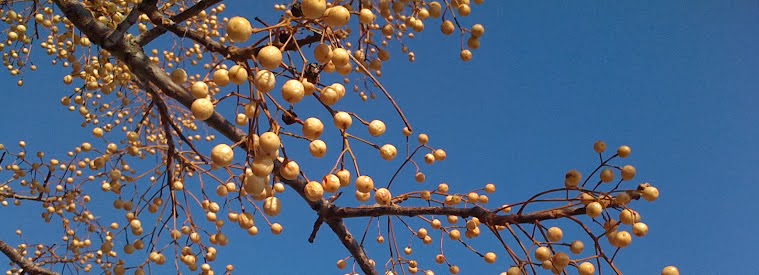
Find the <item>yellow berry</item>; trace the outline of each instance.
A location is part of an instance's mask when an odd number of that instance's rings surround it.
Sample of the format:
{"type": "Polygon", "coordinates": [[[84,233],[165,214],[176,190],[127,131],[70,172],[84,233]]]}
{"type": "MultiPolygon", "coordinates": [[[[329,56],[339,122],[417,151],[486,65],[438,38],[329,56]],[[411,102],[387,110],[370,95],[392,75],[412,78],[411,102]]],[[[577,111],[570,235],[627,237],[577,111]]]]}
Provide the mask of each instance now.
{"type": "Polygon", "coordinates": [[[580,254],[583,252],[584,248],[584,244],[582,241],[576,240],[577,241],[573,241],[570,245],[570,251],[574,254],[580,254]]]}
{"type": "Polygon", "coordinates": [[[621,173],[622,179],[626,181],[632,180],[635,177],[636,173],[636,169],[631,165],[627,165],[622,168],[621,173]]]}
{"type": "Polygon", "coordinates": [[[465,49],[460,52],[460,57],[462,61],[467,62],[471,61],[471,60],[473,56],[471,51],[467,49],[465,49]]]}
{"type": "Polygon", "coordinates": [[[645,223],[639,222],[637,222],[633,224],[633,228],[632,230],[634,235],[638,237],[643,237],[647,235],[648,231],[648,227],[645,223]]]}
{"type": "Polygon", "coordinates": [[[594,143],[593,147],[595,152],[599,153],[599,154],[604,152],[606,149],[606,144],[602,141],[598,141],[594,143]]]}
{"type": "Polygon", "coordinates": [[[333,118],[334,123],[337,128],[341,130],[347,130],[352,124],[352,117],[348,113],[340,111],[342,112],[336,112],[333,118]]]}
{"type": "Polygon", "coordinates": [[[327,152],[327,147],[325,142],[317,139],[317,140],[312,141],[309,145],[309,151],[311,155],[317,158],[321,158],[325,156],[327,152]]]}
{"type": "Polygon", "coordinates": [[[248,40],[252,33],[252,26],[250,22],[246,19],[242,17],[237,16],[230,19],[227,25],[227,34],[231,40],[237,43],[242,43],[248,40]]]}
{"type": "Polygon", "coordinates": [[[631,244],[632,238],[630,233],[626,231],[620,231],[615,234],[616,243],[618,247],[623,248],[627,247],[631,244]]]}
{"type": "Polygon", "coordinates": [[[485,187],[485,191],[490,194],[494,193],[496,190],[496,186],[494,184],[490,183],[487,183],[485,187]]]}
{"type": "Polygon", "coordinates": [[[275,75],[271,72],[267,70],[259,70],[256,74],[254,80],[254,84],[257,90],[263,93],[267,93],[273,90],[276,84],[276,79],[275,75]]]}
{"type": "Polygon", "coordinates": [[[485,254],[484,259],[486,263],[491,264],[495,263],[496,261],[496,254],[492,252],[489,252],[485,254]]]}
{"type": "Polygon", "coordinates": [[[386,126],[385,126],[384,122],[383,122],[379,120],[374,120],[369,123],[368,130],[370,135],[374,137],[378,137],[384,134],[386,130],[386,126]]]}
{"type": "Polygon", "coordinates": [[[397,151],[396,147],[391,144],[385,144],[387,145],[383,145],[380,149],[380,155],[382,159],[389,161],[394,159],[397,155],[397,151]]]}
{"type": "Polygon", "coordinates": [[[443,34],[448,35],[452,34],[454,32],[455,28],[454,23],[449,20],[445,20],[441,25],[441,30],[443,34]]]}
{"type": "Polygon", "coordinates": [[[308,183],[307,183],[305,187],[304,192],[308,200],[312,201],[313,202],[320,200],[323,198],[324,190],[322,186],[319,182],[312,181],[308,183]]]}
{"type": "Polygon", "coordinates": [[[621,158],[627,158],[631,153],[631,149],[629,146],[623,145],[618,148],[617,153],[621,158]]]}
{"type": "Polygon", "coordinates": [[[447,153],[442,149],[436,149],[433,153],[434,156],[436,161],[442,161],[446,159],[447,155],[447,153]]]}
{"type": "Polygon", "coordinates": [[[194,101],[191,106],[191,110],[196,119],[201,120],[206,120],[212,116],[214,112],[214,107],[213,103],[209,100],[205,98],[201,98],[194,101]]]}
{"type": "Polygon", "coordinates": [[[248,81],[248,72],[246,68],[242,66],[238,65],[233,65],[228,71],[228,76],[232,83],[236,85],[240,85],[248,81]]]}
{"type": "Polygon", "coordinates": [[[294,104],[300,102],[304,98],[305,94],[305,89],[301,81],[293,79],[289,79],[282,87],[282,95],[283,99],[289,103],[294,104]]]}
{"type": "Polygon", "coordinates": [[[379,188],[375,193],[375,200],[378,204],[383,205],[389,205],[391,201],[392,197],[392,196],[389,190],[385,188],[379,188]]]}
{"type": "Polygon", "coordinates": [[[542,262],[543,261],[549,260],[551,257],[551,252],[549,248],[548,247],[544,247],[540,246],[542,247],[538,247],[535,252],[535,259],[542,262]]]}
{"type": "Polygon", "coordinates": [[[554,242],[559,242],[563,237],[563,232],[560,228],[556,227],[552,227],[548,229],[547,233],[547,237],[549,241],[554,242]]]}
{"type": "Polygon", "coordinates": [[[600,174],[600,178],[602,182],[607,183],[608,183],[614,180],[614,172],[610,169],[604,169],[600,174]]]}
{"type": "Polygon", "coordinates": [[[318,118],[310,117],[303,122],[302,129],[303,135],[307,138],[313,140],[318,139],[322,134],[324,130],[324,126],[322,122],[318,118]]]}
{"type": "Polygon", "coordinates": [[[662,270],[661,275],[678,275],[680,274],[678,268],[674,266],[668,266],[663,269],[662,270]]]}
{"type": "Polygon", "coordinates": [[[280,174],[284,179],[291,180],[296,180],[300,173],[300,169],[298,164],[295,161],[289,160],[283,164],[280,170],[280,174]]]}
{"type": "Polygon", "coordinates": [[[331,27],[338,27],[345,26],[349,22],[350,18],[350,13],[346,7],[338,5],[328,8],[324,13],[324,22],[331,27]]]}
{"type": "Polygon", "coordinates": [[[357,177],[355,184],[358,191],[364,193],[368,193],[374,190],[374,183],[371,177],[362,175],[362,176],[357,177]]]}
{"type": "Polygon", "coordinates": [[[234,159],[234,153],[233,149],[229,146],[225,144],[218,144],[212,149],[211,156],[213,163],[217,166],[221,167],[225,167],[231,164],[234,159]]]}
{"type": "Polygon", "coordinates": [[[278,135],[272,132],[264,132],[259,138],[259,149],[266,153],[272,153],[279,149],[281,145],[281,141],[278,135]]]}
{"type": "Polygon", "coordinates": [[[325,44],[318,44],[314,49],[314,58],[320,63],[325,64],[332,60],[333,54],[332,48],[329,45],[325,44]]]}
{"type": "Polygon", "coordinates": [[[260,50],[256,56],[259,63],[264,68],[268,70],[273,70],[280,66],[283,57],[280,49],[274,46],[265,46],[260,50]]]}
{"type": "Polygon", "coordinates": [[[659,196],[659,191],[656,187],[650,186],[644,188],[641,192],[641,196],[647,201],[651,202],[656,200],[659,196]]]}
{"type": "Polygon", "coordinates": [[[279,215],[281,212],[281,203],[280,203],[278,198],[274,197],[269,197],[265,199],[264,204],[264,212],[268,215],[273,217],[279,215]]]}
{"type": "MultiPolygon", "coordinates": [[[[183,69],[177,69],[171,72],[171,81],[175,83],[180,85],[187,81],[187,76],[188,78],[186,71],[183,69]]],[[[69,81],[66,82],[70,82],[66,84],[68,84],[72,83],[69,81]]],[[[72,77],[70,76],[65,76],[70,78],[72,77]]]]}
{"type": "Polygon", "coordinates": [[[481,37],[484,33],[485,30],[483,25],[479,24],[474,24],[471,29],[471,33],[472,37],[477,38],[481,37]]]}
{"type": "Polygon", "coordinates": [[[601,204],[597,202],[590,202],[586,207],[586,213],[589,217],[594,218],[596,218],[600,216],[603,210],[603,208],[601,204]]]}
{"type": "Polygon", "coordinates": [[[214,72],[214,73],[212,78],[215,84],[221,87],[225,87],[226,86],[230,83],[229,72],[225,69],[219,69],[214,72]]]}
{"type": "Polygon", "coordinates": [[[194,98],[205,98],[208,96],[209,90],[208,86],[205,82],[201,81],[197,81],[192,84],[190,91],[194,98]]]}
{"type": "Polygon", "coordinates": [[[576,170],[571,170],[565,174],[565,187],[568,188],[576,188],[578,187],[581,180],[582,180],[582,176],[580,172],[576,170]]]}
{"type": "Polygon", "coordinates": [[[326,0],[303,0],[301,5],[301,9],[305,17],[309,19],[316,19],[321,17],[324,13],[327,8],[326,0]]]}
{"type": "Polygon", "coordinates": [[[275,235],[280,235],[283,229],[282,225],[279,224],[279,223],[275,223],[271,225],[271,232],[275,235]]]}
{"type": "Polygon", "coordinates": [[[578,266],[578,273],[581,275],[593,275],[595,272],[595,267],[592,263],[588,262],[584,262],[579,265],[578,266]]]}
{"type": "Polygon", "coordinates": [[[366,8],[364,8],[360,10],[359,15],[359,19],[360,23],[365,24],[371,24],[374,22],[375,18],[375,16],[371,10],[366,8]]]}

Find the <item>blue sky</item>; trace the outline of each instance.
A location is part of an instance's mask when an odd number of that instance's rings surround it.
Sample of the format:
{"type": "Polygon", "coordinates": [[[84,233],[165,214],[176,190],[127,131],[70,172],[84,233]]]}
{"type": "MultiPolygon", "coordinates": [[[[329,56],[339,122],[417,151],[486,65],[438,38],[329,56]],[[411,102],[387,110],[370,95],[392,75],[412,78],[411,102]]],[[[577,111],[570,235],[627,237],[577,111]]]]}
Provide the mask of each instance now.
{"type": "MultiPolygon", "coordinates": [[[[449,159],[425,170],[428,176],[427,188],[438,182],[447,182],[462,192],[492,182],[498,186],[498,192],[491,197],[491,206],[523,200],[536,192],[561,186],[565,171],[576,168],[588,175],[598,160],[591,147],[596,140],[605,140],[611,149],[627,143],[632,149],[632,156],[617,164],[635,164],[639,175],[635,182],[649,182],[657,186],[662,193],[658,202],[635,204],[651,230],[647,238],[637,239],[617,257],[619,268],[627,274],[656,274],[666,265],[677,265],[683,274],[751,274],[753,257],[745,248],[759,243],[755,230],[759,224],[753,217],[759,207],[751,202],[758,190],[752,173],[759,162],[757,117],[759,49],[759,1],[643,1],[629,2],[585,1],[581,2],[493,1],[473,7],[472,17],[464,19],[465,24],[482,23],[487,30],[472,62],[462,63],[458,58],[458,36],[443,37],[436,22],[428,21],[426,30],[409,43],[417,61],[409,66],[395,44],[393,60],[384,66],[382,80],[418,131],[429,134],[433,145],[446,149],[449,159]]],[[[0,76],[6,88],[0,95],[4,108],[0,109],[0,143],[13,144],[23,138],[33,151],[43,150],[49,155],[63,155],[90,133],[80,128],[78,115],[65,111],[57,101],[71,89],[61,86],[62,72],[42,68],[38,73],[27,75],[25,88],[17,88],[7,73],[0,76]]],[[[306,243],[315,215],[290,192],[284,213],[276,221],[285,225],[285,235],[274,238],[267,231],[254,238],[240,237],[239,242],[221,251],[220,262],[233,262],[242,273],[283,274],[338,274],[333,263],[347,254],[329,230],[321,230],[315,244],[306,243]]],[[[491,274],[505,270],[506,255],[499,251],[499,265],[486,265],[458,245],[450,247],[454,263],[462,267],[463,274],[491,274]]],[[[235,1],[228,3],[227,17],[239,10],[251,16],[270,12],[271,6],[235,1]]],[[[361,111],[368,117],[378,117],[393,110],[380,98],[361,111]]],[[[0,214],[26,223],[38,220],[39,210],[21,214],[5,207],[0,214]]],[[[361,165],[381,178],[385,167],[380,159],[367,157],[361,165]]],[[[0,225],[0,239],[13,243],[18,240],[12,232],[20,226],[7,222],[0,225]]],[[[303,169],[324,170],[328,164],[304,160],[303,169]]],[[[45,231],[20,225],[31,239],[45,231]]],[[[417,261],[446,275],[429,257],[417,261]]],[[[350,221],[351,229],[358,235],[367,223],[350,221]]],[[[398,140],[400,123],[390,118],[391,128],[398,140]]],[[[369,252],[384,253],[383,248],[372,244],[369,252]]],[[[434,256],[435,248],[414,247],[428,252],[434,256]]],[[[482,248],[491,245],[482,240],[482,248]]]]}

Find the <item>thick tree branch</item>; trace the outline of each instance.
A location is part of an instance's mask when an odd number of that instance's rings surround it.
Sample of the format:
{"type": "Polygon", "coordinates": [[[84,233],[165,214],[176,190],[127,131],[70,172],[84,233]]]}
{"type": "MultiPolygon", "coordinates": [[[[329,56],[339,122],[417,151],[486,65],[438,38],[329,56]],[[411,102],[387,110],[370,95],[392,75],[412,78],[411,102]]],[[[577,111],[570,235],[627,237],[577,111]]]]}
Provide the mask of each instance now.
{"type": "Polygon", "coordinates": [[[58,275],[58,273],[42,268],[38,266],[33,262],[27,259],[25,259],[21,253],[0,239],[0,251],[7,256],[10,260],[12,262],[18,266],[23,269],[22,274],[38,275],[58,275]]]}

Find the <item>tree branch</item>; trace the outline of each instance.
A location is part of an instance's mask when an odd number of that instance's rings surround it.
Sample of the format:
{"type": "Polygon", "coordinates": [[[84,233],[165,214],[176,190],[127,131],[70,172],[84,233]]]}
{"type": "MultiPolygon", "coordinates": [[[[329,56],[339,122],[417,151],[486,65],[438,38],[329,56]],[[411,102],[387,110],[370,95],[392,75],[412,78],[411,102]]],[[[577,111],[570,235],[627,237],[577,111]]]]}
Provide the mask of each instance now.
{"type": "Polygon", "coordinates": [[[0,251],[4,254],[15,264],[23,269],[22,275],[24,273],[34,275],[58,275],[59,273],[54,272],[38,266],[33,262],[27,259],[25,259],[21,253],[6,243],[0,239],[0,251]]]}
{"type": "MultiPolygon", "coordinates": [[[[226,46],[219,42],[213,40],[200,32],[193,30],[179,24],[175,20],[164,18],[161,12],[154,7],[150,7],[146,12],[152,23],[163,29],[167,30],[180,37],[189,38],[195,42],[203,46],[209,51],[220,54],[231,60],[240,61],[246,60],[257,54],[266,45],[253,45],[249,47],[241,48],[234,46],[226,46]]],[[[295,40],[290,40],[287,44],[282,47],[283,51],[293,51],[302,46],[307,45],[321,41],[322,35],[315,33],[301,39],[295,40]]],[[[137,43],[144,43],[139,41],[139,36],[137,43]]]]}
{"type": "Polygon", "coordinates": [[[104,47],[110,47],[118,41],[122,39],[129,28],[135,24],[146,7],[154,6],[157,4],[157,0],[146,0],[141,2],[131,10],[127,17],[121,22],[119,24],[116,28],[106,39],[103,43],[104,47]]]}
{"type": "MultiPolygon", "coordinates": [[[[216,4],[223,0],[202,0],[197,3],[188,9],[174,16],[170,17],[170,20],[177,23],[180,23],[196,15],[207,8],[216,4]]],[[[167,29],[160,26],[149,30],[139,35],[136,39],[138,45],[143,46],[148,44],[155,39],[166,33],[167,29]]]]}
{"type": "MultiPolygon", "coordinates": [[[[103,47],[128,66],[131,72],[144,81],[147,80],[157,86],[163,93],[177,101],[190,110],[194,98],[181,86],[171,81],[170,76],[157,65],[149,61],[144,52],[134,40],[128,41],[123,39],[110,47],[103,47]]],[[[55,2],[63,12],[75,25],[81,31],[89,37],[97,45],[102,45],[109,30],[105,25],[95,20],[92,14],[80,3],[73,0],[55,0],[55,2]]],[[[345,226],[341,219],[326,219],[327,223],[351,254],[365,273],[373,275],[377,274],[376,270],[369,264],[369,260],[363,249],[355,240],[345,226]]],[[[228,121],[216,111],[205,123],[221,133],[230,140],[237,143],[246,138],[246,134],[228,121]]],[[[306,181],[300,178],[295,180],[286,180],[285,183],[299,193],[312,208],[319,213],[324,213],[331,205],[328,201],[323,199],[317,202],[312,202],[306,199],[304,191],[306,181]]],[[[282,164],[279,160],[275,164],[275,171],[279,171],[282,164]]],[[[149,15],[155,19],[156,15],[152,10],[149,15]]],[[[241,148],[246,149],[245,143],[241,143],[241,148]]],[[[172,27],[167,25],[169,30],[172,31],[172,27]]]]}
{"type": "MultiPolygon", "coordinates": [[[[329,210],[327,217],[340,218],[372,217],[385,216],[404,216],[435,215],[458,216],[463,218],[476,217],[483,223],[491,225],[524,224],[533,224],[545,220],[557,219],[586,214],[585,207],[564,207],[539,211],[525,214],[498,215],[496,211],[487,210],[479,206],[475,206],[468,208],[461,208],[441,206],[434,207],[404,207],[395,205],[393,206],[351,207],[336,207],[329,210]]],[[[639,191],[626,191],[632,194],[631,197],[636,200],[640,198],[639,191]]],[[[623,206],[613,201],[607,208],[613,208],[623,206]]]]}

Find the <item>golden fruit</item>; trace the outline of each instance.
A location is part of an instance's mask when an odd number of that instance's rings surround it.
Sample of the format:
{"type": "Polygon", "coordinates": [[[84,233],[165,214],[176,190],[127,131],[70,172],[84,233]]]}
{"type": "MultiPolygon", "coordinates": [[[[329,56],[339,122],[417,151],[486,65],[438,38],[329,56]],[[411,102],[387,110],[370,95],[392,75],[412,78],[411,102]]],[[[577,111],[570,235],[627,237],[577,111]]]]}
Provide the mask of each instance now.
{"type": "Polygon", "coordinates": [[[301,9],[304,16],[309,19],[315,19],[319,18],[323,16],[327,7],[326,0],[303,0],[301,4],[301,9]]]}
{"type": "Polygon", "coordinates": [[[578,266],[578,273],[581,275],[591,275],[595,273],[595,267],[592,263],[588,262],[584,262],[578,266]]]}
{"type": "Polygon", "coordinates": [[[383,205],[389,205],[391,201],[392,197],[392,196],[389,190],[385,188],[379,188],[375,193],[375,200],[378,204],[383,205]]]}
{"type": "Polygon", "coordinates": [[[475,24],[471,29],[471,33],[472,37],[477,38],[481,37],[484,33],[485,30],[483,25],[479,24],[475,24]]]}
{"type": "Polygon", "coordinates": [[[208,95],[209,90],[208,86],[205,82],[201,81],[197,81],[192,84],[192,85],[190,89],[191,95],[197,99],[200,98],[206,98],[208,95]]]}
{"type": "Polygon", "coordinates": [[[225,144],[220,144],[215,146],[212,150],[211,155],[212,160],[215,165],[221,167],[225,167],[231,164],[234,159],[234,153],[233,149],[229,146],[225,144]]]}
{"type": "Polygon", "coordinates": [[[227,33],[229,37],[233,42],[238,43],[242,43],[248,40],[252,33],[252,26],[250,22],[246,18],[237,16],[230,19],[227,25],[227,33]]]}
{"type": "Polygon", "coordinates": [[[307,199],[313,202],[320,200],[323,198],[324,190],[321,184],[317,182],[313,181],[312,181],[308,183],[307,183],[304,189],[304,193],[305,193],[307,199]]]}
{"type": "Polygon", "coordinates": [[[225,69],[219,69],[214,72],[212,79],[217,86],[224,87],[226,86],[230,83],[230,79],[228,74],[229,72],[225,69]]]}
{"type": "Polygon", "coordinates": [[[333,120],[336,127],[341,130],[347,130],[352,124],[352,117],[348,113],[340,111],[340,112],[335,113],[333,120]]]}
{"type": "Polygon", "coordinates": [[[495,263],[496,261],[496,254],[492,252],[489,252],[485,254],[484,259],[486,263],[491,264],[495,263]]]}
{"type": "Polygon", "coordinates": [[[228,76],[232,83],[236,85],[240,85],[248,81],[248,72],[246,68],[242,66],[238,65],[235,65],[230,68],[228,72],[228,76]]]}
{"type": "Polygon", "coordinates": [[[371,10],[371,9],[364,8],[360,10],[359,15],[359,19],[360,23],[365,24],[371,24],[374,22],[375,18],[375,16],[371,10]]]}
{"type": "Polygon", "coordinates": [[[674,266],[668,266],[663,269],[662,270],[661,275],[678,275],[680,274],[678,268],[674,266]]]}
{"type": "Polygon", "coordinates": [[[397,155],[397,150],[395,146],[391,144],[384,144],[380,149],[380,155],[382,159],[389,161],[394,159],[397,155]]]}
{"type": "Polygon", "coordinates": [[[256,88],[263,93],[267,93],[273,90],[276,84],[276,79],[275,75],[271,72],[267,70],[259,70],[256,74],[254,80],[254,84],[256,88]]]}
{"type": "Polygon", "coordinates": [[[282,53],[278,47],[272,46],[264,46],[258,53],[256,57],[259,63],[264,68],[268,70],[272,70],[278,68],[282,62],[282,57],[283,59],[282,53]]]}
{"type": "Polygon", "coordinates": [[[627,158],[631,153],[631,149],[629,146],[623,145],[624,146],[620,146],[617,151],[617,155],[622,158],[627,158]]]}
{"type": "Polygon", "coordinates": [[[325,142],[317,139],[318,140],[313,140],[309,145],[309,151],[311,155],[317,158],[321,158],[325,156],[327,152],[327,147],[325,142]]]}
{"type": "MultiPolygon", "coordinates": [[[[177,69],[173,71],[172,70],[171,77],[172,82],[176,83],[176,84],[180,85],[187,81],[188,76],[185,70],[183,69],[177,69]]],[[[69,83],[66,84],[71,84],[71,81],[64,81],[69,83]]],[[[71,80],[71,76],[67,76],[71,80]]]]}
{"type": "Polygon", "coordinates": [[[332,58],[333,54],[332,50],[330,46],[326,44],[318,44],[314,49],[314,57],[317,61],[318,62],[324,64],[328,63],[332,58]]]}
{"type": "Polygon", "coordinates": [[[593,144],[594,151],[595,151],[600,154],[601,153],[603,153],[606,149],[606,144],[602,141],[598,141],[593,144]]]}
{"type": "Polygon", "coordinates": [[[281,212],[281,203],[280,203],[278,198],[274,197],[269,197],[265,199],[264,204],[264,212],[268,215],[273,217],[279,215],[281,212]]]}
{"type": "Polygon", "coordinates": [[[631,180],[635,177],[636,173],[636,169],[631,165],[627,165],[622,168],[621,175],[623,180],[627,181],[631,180]]]}
{"type": "Polygon", "coordinates": [[[598,217],[602,214],[603,208],[600,203],[596,202],[590,202],[586,207],[586,213],[589,217],[593,218],[597,218],[598,217]]]}
{"type": "Polygon", "coordinates": [[[385,123],[379,120],[374,120],[369,123],[368,128],[369,134],[374,137],[377,137],[382,135],[386,132],[386,128],[385,123]]]}
{"type": "Polygon", "coordinates": [[[214,107],[213,103],[209,100],[205,98],[200,98],[202,99],[197,99],[193,102],[191,106],[191,110],[196,119],[201,120],[206,120],[212,116],[214,112],[214,107]]]}
{"type": "Polygon", "coordinates": [[[280,170],[280,174],[284,179],[291,180],[296,180],[300,173],[300,169],[298,164],[294,161],[290,160],[283,164],[280,170]]]}
{"type": "Polygon", "coordinates": [[[323,188],[326,192],[333,193],[337,192],[341,186],[340,181],[340,180],[336,175],[332,174],[329,174],[322,178],[322,184],[323,188]]]}
{"type": "Polygon", "coordinates": [[[656,200],[659,196],[659,190],[655,187],[651,186],[647,186],[649,187],[645,187],[641,192],[641,195],[646,201],[651,202],[656,200]]]}
{"type": "Polygon", "coordinates": [[[355,184],[358,191],[364,193],[368,193],[374,190],[374,183],[372,179],[370,177],[361,175],[357,178],[355,184]]]}
{"type": "Polygon", "coordinates": [[[336,68],[343,67],[349,64],[350,58],[350,56],[346,49],[342,48],[336,48],[332,50],[332,56],[331,60],[333,64],[334,64],[336,68]]]}
{"type": "Polygon", "coordinates": [[[282,95],[283,99],[289,103],[294,104],[300,102],[304,98],[305,94],[304,87],[302,83],[298,80],[290,79],[282,86],[282,95]]]}
{"type": "Polygon", "coordinates": [[[343,6],[339,5],[335,6],[329,8],[325,10],[324,15],[324,22],[331,27],[339,27],[347,25],[350,19],[350,13],[348,9],[343,6]]]}

